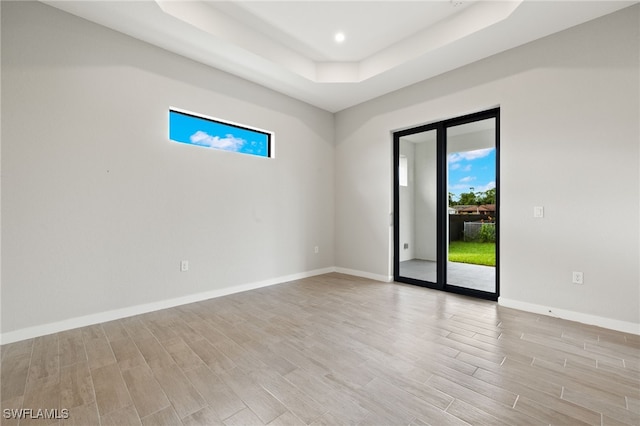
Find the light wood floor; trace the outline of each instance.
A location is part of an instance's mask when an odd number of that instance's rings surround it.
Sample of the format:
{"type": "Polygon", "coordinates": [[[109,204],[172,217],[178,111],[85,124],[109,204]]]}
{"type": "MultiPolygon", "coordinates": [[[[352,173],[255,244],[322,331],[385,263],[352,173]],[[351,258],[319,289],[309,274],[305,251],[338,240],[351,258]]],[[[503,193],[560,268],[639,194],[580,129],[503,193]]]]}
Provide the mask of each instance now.
{"type": "MultiPolygon", "coordinates": [[[[475,425],[582,424],[640,425],[640,337],[509,309],[488,302],[395,283],[382,283],[336,274],[325,275],[2,346],[2,408],[61,409],[69,409],[69,419],[60,424],[91,425],[165,424],[290,425],[304,424],[423,425],[471,424],[475,425]]],[[[23,420],[19,424],[51,424],[44,420],[23,420]]],[[[18,424],[18,420],[3,420],[2,425],[18,424]]]]}

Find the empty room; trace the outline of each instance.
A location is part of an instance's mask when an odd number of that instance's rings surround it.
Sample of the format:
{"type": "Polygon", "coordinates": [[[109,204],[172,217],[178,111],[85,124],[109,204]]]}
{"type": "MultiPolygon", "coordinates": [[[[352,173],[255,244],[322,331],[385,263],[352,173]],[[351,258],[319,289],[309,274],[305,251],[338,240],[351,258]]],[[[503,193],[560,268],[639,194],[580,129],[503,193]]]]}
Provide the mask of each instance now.
{"type": "Polygon", "coordinates": [[[638,1],[213,1],[19,1],[0,1],[1,89],[0,401],[2,425],[579,425],[640,425],[640,5],[638,1]]]}

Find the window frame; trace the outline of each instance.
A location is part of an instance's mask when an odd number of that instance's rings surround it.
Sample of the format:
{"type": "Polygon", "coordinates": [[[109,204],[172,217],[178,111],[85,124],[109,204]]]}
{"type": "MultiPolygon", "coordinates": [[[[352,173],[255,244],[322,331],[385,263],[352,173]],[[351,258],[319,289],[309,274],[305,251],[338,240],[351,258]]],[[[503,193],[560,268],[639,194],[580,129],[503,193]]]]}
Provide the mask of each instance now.
{"type": "Polygon", "coordinates": [[[262,158],[274,158],[274,132],[256,127],[243,124],[206,115],[175,107],[170,106],[168,116],[168,136],[169,140],[178,143],[206,148],[221,151],[232,152],[262,158]],[[244,152],[240,150],[234,150],[194,143],[186,141],[173,139],[171,129],[171,117],[172,113],[205,121],[231,128],[241,130],[244,132],[250,132],[266,136],[266,155],[249,152],[244,152]]]}

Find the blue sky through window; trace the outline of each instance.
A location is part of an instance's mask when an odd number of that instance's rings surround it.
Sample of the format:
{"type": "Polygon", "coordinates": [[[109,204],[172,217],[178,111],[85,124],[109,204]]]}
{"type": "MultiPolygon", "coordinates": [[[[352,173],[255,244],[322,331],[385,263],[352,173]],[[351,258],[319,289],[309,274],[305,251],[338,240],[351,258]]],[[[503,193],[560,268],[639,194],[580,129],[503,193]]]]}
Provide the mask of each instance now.
{"type": "Polygon", "coordinates": [[[249,129],[192,115],[174,110],[170,110],[169,125],[169,136],[172,141],[216,149],[266,157],[270,156],[271,135],[266,132],[249,129]]]}
{"type": "Polygon", "coordinates": [[[448,191],[454,194],[454,200],[458,198],[461,193],[466,193],[470,192],[470,187],[474,188],[473,192],[482,192],[496,187],[496,152],[495,148],[488,148],[471,151],[450,153],[448,156],[448,191]]]}

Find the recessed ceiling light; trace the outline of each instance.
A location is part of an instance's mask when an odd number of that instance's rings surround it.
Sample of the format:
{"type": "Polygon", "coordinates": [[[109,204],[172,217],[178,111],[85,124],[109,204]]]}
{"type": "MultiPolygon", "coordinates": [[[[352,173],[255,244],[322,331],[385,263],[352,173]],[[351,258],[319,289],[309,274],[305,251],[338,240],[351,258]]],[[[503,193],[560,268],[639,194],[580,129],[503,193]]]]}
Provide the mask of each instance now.
{"type": "Polygon", "coordinates": [[[342,32],[337,32],[334,37],[335,42],[337,43],[341,43],[345,41],[345,34],[342,32]]]}

